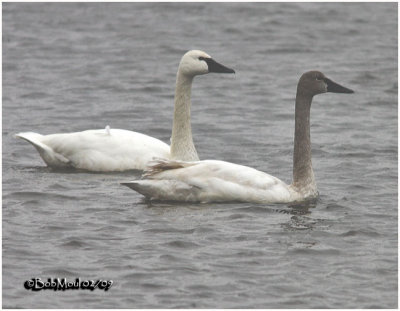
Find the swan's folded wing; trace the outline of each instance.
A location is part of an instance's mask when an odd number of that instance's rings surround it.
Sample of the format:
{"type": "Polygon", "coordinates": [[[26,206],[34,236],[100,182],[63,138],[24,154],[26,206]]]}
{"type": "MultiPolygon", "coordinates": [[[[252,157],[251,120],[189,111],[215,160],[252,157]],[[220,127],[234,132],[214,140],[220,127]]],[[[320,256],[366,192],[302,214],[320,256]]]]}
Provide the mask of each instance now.
{"type": "Polygon", "coordinates": [[[246,166],[235,164],[229,162],[213,160],[208,160],[193,162],[187,162],[162,159],[156,159],[149,164],[143,176],[148,179],[177,180],[190,184],[197,183],[199,188],[204,188],[211,180],[216,179],[222,182],[227,182],[249,187],[255,189],[264,190],[278,184],[284,184],[281,180],[268,174],[246,166]]]}

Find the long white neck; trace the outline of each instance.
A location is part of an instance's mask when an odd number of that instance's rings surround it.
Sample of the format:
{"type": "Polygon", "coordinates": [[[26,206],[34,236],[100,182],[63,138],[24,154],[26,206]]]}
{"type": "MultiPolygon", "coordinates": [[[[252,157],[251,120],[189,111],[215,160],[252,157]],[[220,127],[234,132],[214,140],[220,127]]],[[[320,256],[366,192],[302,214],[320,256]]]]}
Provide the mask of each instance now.
{"type": "Polygon", "coordinates": [[[310,112],[312,96],[304,93],[298,90],[296,97],[295,114],[295,135],[294,142],[293,165],[293,179],[292,188],[303,197],[315,196],[317,193],[317,189],[313,170],[312,166],[311,153],[310,126],[310,112]]]}
{"type": "Polygon", "coordinates": [[[178,70],[176,82],[173,125],[171,140],[171,159],[186,161],[198,161],[199,159],[193,141],[191,127],[190,109],[191,107],[191,89],[193,78],[193,76],[188,76],[183,74],[178,70]]]}

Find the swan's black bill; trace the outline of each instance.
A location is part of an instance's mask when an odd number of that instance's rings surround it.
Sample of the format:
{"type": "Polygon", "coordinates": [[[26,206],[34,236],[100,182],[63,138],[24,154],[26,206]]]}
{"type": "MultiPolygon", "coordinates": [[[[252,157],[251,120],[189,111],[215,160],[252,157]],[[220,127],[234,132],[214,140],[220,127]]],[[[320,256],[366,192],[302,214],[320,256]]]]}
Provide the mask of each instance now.
{"type": "Polygon", "coordinates": [[[235,71],[217,62],[211,58],[204,58],[204,62],[205,60],[208,66],[209,72],[220,73],[235,73],[235,71]]]}
{"type": "Polygon", "coordinates": [[[324,79],[324,80],[327,84],[327,92],[340,93],[346,93],[351,94],[349,93],[354,93],[354,91],[345,87],[342,86],[338,84],[327,78],[324,79]]]}

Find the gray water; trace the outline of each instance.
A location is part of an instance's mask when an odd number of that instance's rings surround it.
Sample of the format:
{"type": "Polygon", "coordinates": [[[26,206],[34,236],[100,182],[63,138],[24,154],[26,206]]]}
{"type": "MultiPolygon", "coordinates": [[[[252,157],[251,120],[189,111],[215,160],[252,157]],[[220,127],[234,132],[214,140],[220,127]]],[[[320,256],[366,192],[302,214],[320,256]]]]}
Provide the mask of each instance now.
{"type": "Polygon", "coordinates": [[[398,287],[397,135],[397,3],[391,3],[205,3],[172,3],[77,4],[3,3],[3,163],[3,308],[396,308],[398,287]],[[356,91],[353,95],[327,93],[315,97],[312,109],[313,164],[320,194],[316,202],[294,206],[278,204],[149,204],[139,195],[118,183],[139,178],[139,172],[112,173],[108,174],[52,170],[46,167],[33,147],[12,135],[20,131],[33,131],[45,134],[111,127],[139,131],[168,142],[171,132],[175,75],[181,57],[188,49],[202,49],[224,64],[236,70],[236,75],[206,75],[195,78],[192,93],[192,124],[195,143],[201,159],[219,159],[250,166],[269,173],[289,183],[291,179],[294,123],[294,99],[297,81],[304,71],[318,69],[337,82],[356,91]],[[110,290],[27,291],[23,285],[25,281],[34,277],[91,280],[114,280],[110,290]]]}

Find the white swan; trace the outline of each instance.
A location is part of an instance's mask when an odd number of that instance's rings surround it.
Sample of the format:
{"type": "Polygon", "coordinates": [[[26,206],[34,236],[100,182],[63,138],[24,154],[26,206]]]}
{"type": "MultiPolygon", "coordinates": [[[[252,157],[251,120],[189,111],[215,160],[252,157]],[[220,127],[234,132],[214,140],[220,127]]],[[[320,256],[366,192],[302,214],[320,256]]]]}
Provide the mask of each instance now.
{"type": "Polygon", "coordinates": [[[120,171],[134,169],[143,170],[148,162],[155,157],[187,161],[199,161],[198,155],[193,143],[190,120],[191,96],[191,89],[193,78],[197,75],[205,74],[210,72],[223,73],[233,73],[235,71],[216,62],[205,52],[197,50],[193,50],[186,53],[182,58],[179,65],[176,81],[174,115],[171,142],[171,147],[157,139],[140,133],[118,129],[110,129],[107,125],[106,129],[60,134],[42,135],[31,132],[17,133],[16,137],[21,138],[29,142],[35,147],[46,164],[52,167],[68,167],[93,171],[120,171]]]}
{"type": "Polygon", "coordinates": [[[300,201],[318,196],[311,160],[310,123],[310,110],[312,99],[314,95],[327,92],[344,93],[353,93],[353,91],[342,86],[325,77],[320,71],[310,71],[301,76],[297,88],[295,111],[295,131],[293,165],[293,181],[290,186],[277,178],[252,168],[227,162],[211,160],[192,162],[174,161],[161,159],[150,165],[143,176],[145,179],[129,182],[123,184],[151,199],[194,202],[226,202],[233,201],[263,203],[284,203],[300,201]]]}

